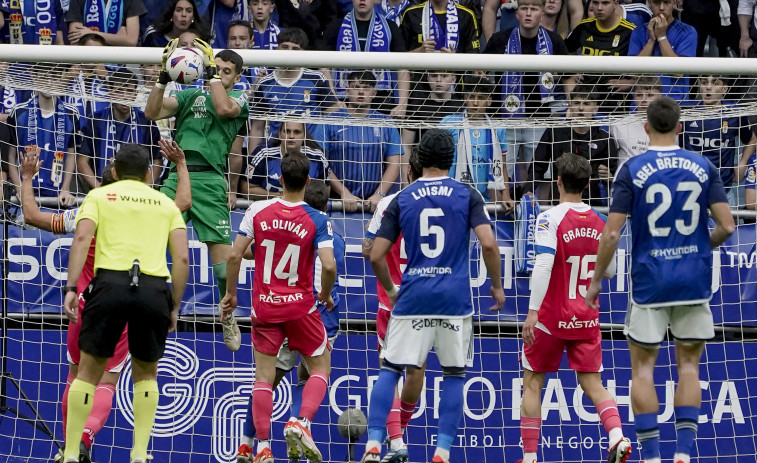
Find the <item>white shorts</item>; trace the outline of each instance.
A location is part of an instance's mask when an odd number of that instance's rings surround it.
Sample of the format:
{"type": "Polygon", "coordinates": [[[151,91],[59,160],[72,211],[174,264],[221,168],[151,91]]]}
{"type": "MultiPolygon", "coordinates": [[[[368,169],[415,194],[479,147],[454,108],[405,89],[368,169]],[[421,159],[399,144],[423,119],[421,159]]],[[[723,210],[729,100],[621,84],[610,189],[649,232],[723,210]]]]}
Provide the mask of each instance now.
{"type": "Polygon", "coordinates": [[[417,318],[396,318],[392,316],[389,322],[383,351],[383,358],[393,364],[401,366],[411,365],[419,368],[423,366],[430,350],[433,348],[442,367],[471,367],[473,363],[472,317],[448,318],[421,317],[417,318]]]}
{"type": "MultiPolygon", "coordinates": [[[[298,358],[299,352],[290,350],[288,346],[288,341],[286,338],[277,355],[276,368],[285,371],[291,371],[296,365],[298,358]]],[[[338,335],[328,338],[328,344],[329,350],[333,349],[334,342],[338,335]]],[[[307,372],[308,367],[306,362],[302,363],[307,372]]]]}
{"type": "Polygon", "coordinates": [[[713,316],[708,303],[703,303],[692,305],[683,305],[654,308],[643,308],[632,302],[625,318],[624,334],[632,341],[641,345],[659,345],[665,338],[669,325],[674,338],[679,341],[692,341],[696,342],[705,341],[713,338],[715,334],[713,316]]]}

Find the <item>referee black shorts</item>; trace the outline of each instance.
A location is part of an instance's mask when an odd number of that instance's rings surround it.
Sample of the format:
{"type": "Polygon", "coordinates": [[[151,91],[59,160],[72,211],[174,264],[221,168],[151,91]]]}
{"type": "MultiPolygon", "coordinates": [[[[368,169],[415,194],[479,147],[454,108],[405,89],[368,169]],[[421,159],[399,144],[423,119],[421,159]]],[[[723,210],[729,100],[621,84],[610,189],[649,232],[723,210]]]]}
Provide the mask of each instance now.
{"type": "Polygon", "coordinates": [[[171,320],[170,313],[173,307],[172,295],[165,278],[150,276],[141,274],[138,287],[130,287],[131,279],[126,271],[116,271],[100,269],[90,283],[83,296],[85,300],[84,309],[81,313],[82,323],[79,339],[79,349],[91,355],[106,358],[112,357],[124,327],[128,324],[129,351],[134,358],[144,362],[156,362],[163,356],[167,336],[171,320]]]}

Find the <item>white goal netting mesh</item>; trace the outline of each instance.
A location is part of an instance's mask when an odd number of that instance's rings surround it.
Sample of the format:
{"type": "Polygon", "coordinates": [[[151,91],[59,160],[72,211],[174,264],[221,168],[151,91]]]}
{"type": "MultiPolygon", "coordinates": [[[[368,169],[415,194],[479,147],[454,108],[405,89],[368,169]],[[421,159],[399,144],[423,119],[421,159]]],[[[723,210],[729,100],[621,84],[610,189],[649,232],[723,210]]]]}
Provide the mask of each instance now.
{"type": "MultiPolygon", "coordinates": [[[[289,149],[308,146],[315,166],[310,173],[330,181],[332,199],[328,215],[346,243],[339,279],[341,329],[334,345],[330,388],[313,424],[313,435],[327,461],[345,461],[349,441],[340,435],[336,420],[346,408],[367,410],[371,389],[378,374],[376,281],[360,245],[375,202],[405,185],[406,160],[424,130],[436,126],[452,131],[457,146],[452,176],[475,185],[490,204],[502,258],[506,305],[498,315],[490,313],[489,283],[478,245],[471,243],[471,283],[476,311],[475,361],[467,376],[465,413],[451,461],[514,461],[521,457],[519,422],[521,389],[520,328],[528,310],[529,276],[521,271],[530,257],[518,245],[529,233],[529,213],[511,213],[512,204],[532,192],[543,210],[557,203],[551,162],[567,151],[590,158],[594,174],[585,198],[595,207],[607,208],[613,175],[626,160],[648,149],[643,110],[657,95],[672,94],[681,102],[683,123],[679,145],[709,157],[721,171],[739,225],[736,233],[715,253],[713,310],[717,336],[706,348],[700,373],[703,397],[695,455],[700,461],[756,461],[755,368],[757,364],[757,232],[754,224],[755,184],[753,118],[757,113],[753,76],[704,72],[690,74],[555,72],[448,71],[440,54],[439,70],[390,71],[286,68],[246,68],[236,89],[246,94],[250,116],[232,148],[229,163],[232,234],[237,232],[244,208],[252,201],[278,194],[280,186],[275,166],[269,161],[289,149]],[[293,129],[306,128],[306,138],[293,129]]],[[[0,128],[3,191],[2,314],[0,389],[0,455],[13,462],[51,460],[62,443],[61,395],[67,381],[66,324],[60,313],[71,235],[57,235],[26,225],[15,197],[23,154],[39,147],[42,165],[34,186],[45,211],[56,211],[62,189],[79,200],[101,180],[104,167],[121,145],[137,142],[154,150],[154,182],[157,187],[171,168],[160,156],[156,141],[174,136],[174,120],[149,121],[143,112],[159,68],[155,65],[35,63],[0,62],[2,109],[0,128]]],[[[240,307],[236,313],[244,334],[242,349],[233,354],[226,349],[214,314],[218,299],[208,248],[190,235],[191,280],[182,305],[179,333],[171,336],[158,373],[161,397],[150,449],[156,461],[230,462],[239,447],[254,370],[249,334],[252,263],[245,260],[240,278],[240,307]]],[[[607,439],[596,412],[567,369],[547,378],[544,395],[540,455],[544,461],[598,461],[606,457],[607,439]]],[[[630,358],[621,330],[628,301],[630,245],[623,236],[617,256],[619,274],[605,285],[599,313],[603,331],[604,383],[617,400],[625,432],[635,441],[630,403],[630,358]]],[[[112,413],[92,444],[92,461],[125,460],[131,445],[131,366],[127,363],[116,388],[112,413]]],[[[435,443],[440,404],[441,369],[431,354],[424,389],[406,435],[412,461],[429,461],[435,443]]],[[[673,402],[675,359],[671,345],[662,347],[654,381],[658,384],[663,455],[672,454],[675,441],[673,402]]],[[[297,376],[292,372],[275,391],[272,431],[274,456],[284,457],[283,429],[297,376]]],[[[169,85],[165,96],[190,88],[202,89],[202,82],[187,86],[169,85]]]]}

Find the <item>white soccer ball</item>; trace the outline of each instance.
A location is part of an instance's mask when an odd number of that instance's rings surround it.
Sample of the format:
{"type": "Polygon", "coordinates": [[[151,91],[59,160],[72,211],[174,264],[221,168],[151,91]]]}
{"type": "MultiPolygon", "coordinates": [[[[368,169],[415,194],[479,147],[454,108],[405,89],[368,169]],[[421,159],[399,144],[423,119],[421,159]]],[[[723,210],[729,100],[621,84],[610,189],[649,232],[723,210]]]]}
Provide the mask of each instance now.
{"type": "Polygon", "coordinates": [[[174,51],[169,57],[166,64],[168,74],[172,80],[180,84],[190,84],[196,81],[202,76],[204,68],[202,58],[199,52],[192,48],[181,48],[174,51]]]}

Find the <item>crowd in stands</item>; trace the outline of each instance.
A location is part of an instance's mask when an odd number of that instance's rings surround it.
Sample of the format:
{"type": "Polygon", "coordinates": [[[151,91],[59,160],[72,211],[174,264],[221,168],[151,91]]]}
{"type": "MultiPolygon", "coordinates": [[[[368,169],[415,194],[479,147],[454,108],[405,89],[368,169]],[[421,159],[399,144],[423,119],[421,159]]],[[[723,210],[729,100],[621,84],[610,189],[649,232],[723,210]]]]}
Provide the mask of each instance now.
{"type": "MultiPolygon", "coordinates": [[[[557,200],[551,165],[564,152],[578,153],[591,161],[594,177],[585,195],[593,204],[606,206],[614,175],[623,162],[649,148],[641,119],[605,125],[590,123],[607,116],[642,112],[656,96],[667,95],[688,106],[703,106],[703,119],[685,121],[679,145],[707,156],[720,169],[733,206],[744,206],[736,187],[746,182],[746,206],[754,210],[755,152],[751,120],[728,113],[730,102],[744,93],[744,80],[722,75],[694,76],[681,75],[635,76],[613,74],[611,68],[601,75],[507,72],[452,73],[445,71],[372,70],[368,71],[259,67],[246,69],[235,88],[248,93],[251,117],[248,126],[240,132],[229,159],[230,207],[240,198],[256,200],[280,195],[279,160],[290,150],[305,152],[312,162],[311,176],[328,180],[332,197],[344,200],[345,210],[373,209],[381,198],[404,184],[406,160],[425,127],[441,126],[451,131],[458,146],[451,176],[475,186],[487,201],[500,203],[509,211],[524,193],[534,193],[541,201],[557,200]],[[492,129],[500,118],[565,118],[565,125],[492,129]],[[302,114],[307,121],[283,123],[275,119],[302,114]]],[[[38,1],[0,0],[0,43],[23,44],[162,47],[177,37],[181,46],[190,46],[196,37],[210,42],[215,49],[253,49],[566,55],[677,56],[757,56],[757,0],[428,0],[422,4],[412,0],[189,0],[60,0],[38,1]]],[[[42,167],[35,184],[39,196],[57,197],[62,206],[71,206],[79,195],[98,185],[105,165],[122,143],[141,143],[154,147],[153,175],[157,186],[168,171],[157,150],[157,140],[172,137],[171,121],[150,121],[142,111],[160,69],[158,65],[129,66],[95,65],[57,66],[53,71],[40,65],[0,63],[0,74],[15,66],[27,66],[29,78],[42,82],[35,92],[0,86],[0,141],[2,197],[8,200],[20,183],[19,161],[29,145],[40,146],[42,167]],[[66,81],[69,91],[64,97],[45,93],[45,80],[66,81]]],[[[172,83],[174,93],[184,86],[172,83]]]]}

